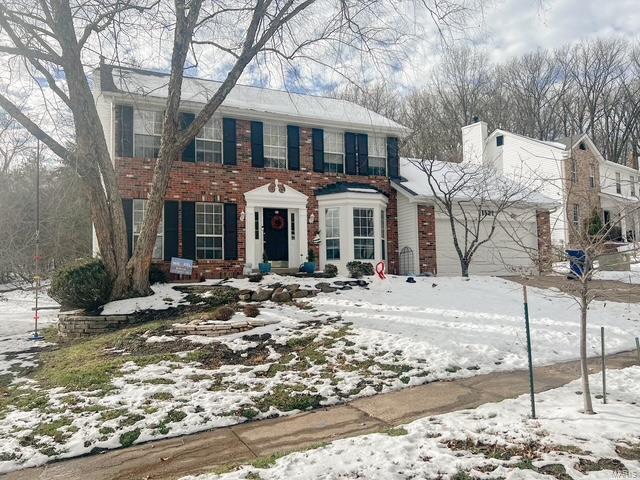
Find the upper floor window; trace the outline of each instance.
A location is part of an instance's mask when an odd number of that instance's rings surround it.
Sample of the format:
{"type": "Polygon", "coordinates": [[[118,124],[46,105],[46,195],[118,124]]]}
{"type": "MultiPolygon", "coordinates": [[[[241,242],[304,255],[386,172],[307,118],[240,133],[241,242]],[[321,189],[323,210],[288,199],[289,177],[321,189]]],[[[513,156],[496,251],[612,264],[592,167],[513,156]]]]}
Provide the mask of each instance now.
{"type": "Polygon", "coordinates": [[[577,178],[578,180],[577,173],[577,162],[574,158],[571,161],[571,181],[573,184],[577,184],[577,178]]]}
{"type": "Polygon", "coordinates": [[[196,162],[209,163],[215,163],[222,164],[222,120],[219,118],[211,118],[197,135],[195,140],[196,154],[196,162]]]}
{"type": "Polygon", "coordinates": [[[586,144],[584,142],[580,142],[579,147],[580,150],[587,150],[586,144]]]}
{"type": "MultiPolygon", "coordinates": [[[[143,199],[133,199],[132,218],[132,225],[133,223],[132,234],[133,247],[134,249],[141,232],[144,219],[147,200],[143,199]]],[[[158,225],[158,230],[156,240],[153,251],[152,258],[157,259],[162,259],[164,255],[163,251],[164,243],[163,227],[164,223],[162,214],[161,219],[158,225]]]]}
{"type": "Polygon", "coordinates": [[[370,136],[368,140],[368,161],[369,165],[368,172],[369,175],[376,175],[385,176],[386,174],[387,153],[386,144],[386,138],[382,137],[370,136]]]}
{"type": "Polygon", "coordinates": [[[590,187],[592,190],[595,189],[595,183],[596,171],[595,166],[591,165],[590,170],[590,174],[589,183],[590,187]]]}
{"type": "Polygon", "coordinates": [[[287,131],[286,126],[266,123],[263,126],[264,158],[264,166],[267,168],[287,169],[287,131]]]}
{"type": "Polygon", "coordinates": [[[324,172],[344,173],[344,133],[324,130],[324,172]]]}
{"type": "Polygon", "coordinates": [[[134,109],[134,154],[136,157],[149,158],[158,158],[161,140],[163,117],[163,112],[158,111],[134,109]]]}
{"type": "Polygon", "coordinates": [[[196,258],[209,260],[212,259],[222,259],[223,255],[223,205],[219,203],[196,203],[196,258]]]}
{"type": "Polygon", "coordinates": [[[496,138],[496,146],[503,146],[504,144],[504,136],[502,135],[498,135],[496,138]]]}
{"type": "Polygon", "coordinates": [[[354,259],[359,260],[373,260],[374,258],[374,208],[353,208],[353,215],[354,237],[354,259]]]}
{"type": "Polygon", "coordinates": [[[616,188],[616,192],[617,194],[621,194],[622,193],[621,182],[621,177],[620,173],[616,172],[615,175],[616,188]]]}

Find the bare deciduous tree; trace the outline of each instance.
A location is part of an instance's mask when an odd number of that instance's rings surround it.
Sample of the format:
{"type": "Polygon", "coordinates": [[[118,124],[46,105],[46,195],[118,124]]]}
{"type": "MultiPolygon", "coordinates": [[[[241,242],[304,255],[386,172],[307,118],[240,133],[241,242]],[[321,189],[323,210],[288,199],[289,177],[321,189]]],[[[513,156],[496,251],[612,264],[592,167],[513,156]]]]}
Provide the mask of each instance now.
{"type": "MultiPolygon", "coordinates": [[[[387,0],[360,2],[305,0],[206,1],[202,0],[113,0],[90,3],[67,0],[9,0],[0,4],[0,54],[18,58],[28,72],[42,79],[67,109],[73,121],[73,149],[63,145],[37,123],[6,94],[0,94],[0,107],[43,142],[68,165],[75,164],[91,204],[92,218],[102,257],[114,283],[112,298],[150,293],[148,271],[173,161],[213,115],[249,65],[272,57],[284,62],[302,60],[323,62],[318,50],[322,46],[332,46],[339,52],[351,50],[359,54],[374,54],[391,47],[405,36],[392,20],[402,11],[397,5],[387,0]],[[152,185],[142,228],[131,259],[127,258],[126,231],[122,206],[115,175],[85,69],[86,58],[94,58],[106,48],[114,59],[120,58],[119,41],[128,35],[130,28],[142,35],[143,31],[156,30],[163,39],[170,38],[170,71],[159,155],[155,165],[152,185]],[[179,109],[184,72],[190,65],[199,65],[214,50],[229,67],[220,86],[186,130],[179,129],[179,109]]],[[[458,27],[463,24],[471,8],[482,0],[427,0],[411,5],[425,12],[442,28],[446,26],[458,27]]]]}

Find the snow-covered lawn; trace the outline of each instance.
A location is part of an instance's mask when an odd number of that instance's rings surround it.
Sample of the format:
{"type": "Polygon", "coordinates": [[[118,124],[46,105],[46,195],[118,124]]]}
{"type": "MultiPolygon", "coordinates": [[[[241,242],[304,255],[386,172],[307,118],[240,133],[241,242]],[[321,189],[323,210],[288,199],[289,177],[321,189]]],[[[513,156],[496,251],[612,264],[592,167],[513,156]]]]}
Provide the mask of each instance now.
{"type": "MultiPolygon", "coordinates": [[[[209,429],[259,418],[291,414],[304,409],[336,403],[432,381],[525,367],[526,359],[521,285],[497,278],[417,278],[415,284],[406,283],[403,277],[391,277],[386,280],[373,279],[367,288],[355,287],[285,305],[262,303],[259,318],[279,322],[243,333],[216,338],[193,336],[180,339],[167,332],[172,320],[158,321],[68,345],[42,355],[40,367],[30,377],[8,387],[0,403],[0,472],[103,449],[209,429]]],[[[576,302],[565,294],[531,288],[529,294],[535,362],[539,365],[578,357],[578,314],[576,302]]],[[[591,309],[590,354],[599,353],[599,327],[607,326],[607,351],[612,352],[633,348],[633,337],[640,334],[640,309],[634,304],[594,302],[591,309]]],[[[166,285],[157,287],[154,297],[127,300],[106,305],[105,312],[126,313],[144,308],[178,306],[187,297],[166,285]]],[[[321,281],[272,276],[262,280],[263,287],[277,281],[311,287],[321,281]]],[[[246,280],[233,280],[227,283],[238,288],[258,288],[246,280]]],[[[244,318],[240,311],[233,320],[244,318]]]]}
{"type": "MultiPolygon", "coordinates": [[[[278,459],[274,456],[255,462],[255,466],[246,466],[226,474],[186,477],[182,480],[258,480],[357,479],[378,480],[411,479],[531,479],[554,478],[564,480],[586,478],[593,479],[636,478],[640,475],[640,409],[637,403],[640,393],[640,366],[608,373],[609,402],[606,406],[597,401],[594,405],[599,414],[587,417],[578,411],[581,405],[579,381],[538,395],[538,420],[527,418],[530,397],[524,395],[516,399],[483,405],[478,408],[421,419],[405,426],[391,429],[387,432],[336,441],[327,446],[288,455],[278,459]]],[[[601,381],[599,375],[593,375],[590,380],[595,384],[601,381]]]]}

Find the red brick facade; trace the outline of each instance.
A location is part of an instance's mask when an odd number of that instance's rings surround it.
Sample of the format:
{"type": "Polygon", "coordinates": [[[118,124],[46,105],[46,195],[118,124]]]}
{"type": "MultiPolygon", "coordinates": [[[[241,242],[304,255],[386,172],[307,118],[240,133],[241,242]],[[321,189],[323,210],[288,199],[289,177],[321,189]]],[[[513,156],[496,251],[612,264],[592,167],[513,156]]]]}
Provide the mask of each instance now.
{"type": "MultiPolygon", "coordinates": [[[[308,196],[307,214],[315,216],[313,223],[307,224],[309,242],[319,233],[317,201],[314,190],[338,182],[354,182],[371,184],[389,196],[387,211],[388,272],[397,272],[398,258],[397,217],[396,193],[387,177],[375,176],[359,176],[313,172],[311,128],[300,128],[300,171],[268,169],[251,167],[250,121],[237,119],[237,165],[208,164],[177,161],[172,166],[170,182],[165,200],[236,203],[238,207],[238,260],[231,261],[221,260],[199,261],[195,275],[210,278],[231,277],[241,275],[245,262],[245,221],[240,221],[240,215],[245,209],[244,193],[271,182],[277,179],[308,196]]],[[[115,158],[119,189],[123,198],[146,199],[150,191],[155,160],[139,158],[115,158]]],[[[182,253],[182,239],[180,235],[178,252],[182,253]]],[[[320,246],[310,245],[318,255],[320,246]]]]}
{"type": "Polygon", "coordinates": [[[436,231],[435,212],[433,206],[419,204],[417,208],[418,222],[419,266],[419,273],[427,273],[437,274],[436,249],[436,231]]]}

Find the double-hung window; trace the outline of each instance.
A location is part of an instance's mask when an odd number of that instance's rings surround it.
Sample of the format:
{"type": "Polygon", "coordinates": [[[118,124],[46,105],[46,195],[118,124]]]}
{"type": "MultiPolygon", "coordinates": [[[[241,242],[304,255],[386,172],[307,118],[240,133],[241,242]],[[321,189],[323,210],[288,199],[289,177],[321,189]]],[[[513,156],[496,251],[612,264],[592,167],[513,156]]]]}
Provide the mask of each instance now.
{"type": "MultiPolygon", "coordinates": [[[[134,249],[141,232],[144,219],[147,200],[143,199],[133,199],[132,217],[133,231],[132,233],[133,237],[133,247],[134,249]]],[[[164,223],[162,214],[160,222],[159,221],[157,236],[152,256],[155,259],[162,259],[163,257],[164,238],[163,231],[164,223]]]]}
{"type": "Polygon", "coordinates": [[[287,131],[286,126],[282,125],[264,123],[263,128],[264,156],[264,165],[266,168],[285,169],[287,168],[287,131]]]}
{"type": "Polygon", "coordinates": [[[578,204],[574,204],[573,209],[573,215],[572,222],[574,226],[574,228],[578,229],[579,228],[580,216],[580,208],[578,204]]]}
{"type": "Polygon", "coordinates": [[[223,205],[219,203],[196,203],[196,258],[206,260],[219,259],[223,259],[223,205]]]}
{"type": "Polygon", "coordinates": [[[615,174],[615,180],[616,186],[615,184],[617,194],[621,194],[622,193],[621,182],[621,174],[617,172],[615,174]]]}
{"type": "Polygon", "coordinates": [[[144,158],[158,158],[161,140],[163,116],[163,112],[159,111],[145,110],[134,109],[134,156],[144,158]]]}
{"type": "Polygon", "coordinates": [[[590,178],[589,176],[590,187],[592,190],[595,189],[595,166],[592,165],[590,168],[590,178]]]}
{"type": "Polygon", "coordinates": [[[374,245],[375,241],[374,236],[374,209],[370,208],[353,208],[354,240],[354,258],[357,260],[374,260],[374,245]]]}
{"type": "Polygon", "coordinates": [[[196,144],[196,162],[207,163],[215,163],[222,164],[222,120],[219,118],[211,118],[197,135],[195,140],[196,144]]]}
{"type": "Polygon", "coordinates": [[[326,258],[328,260],[340,260],[340,226],[339,209],[335,207],[325,209],[325,224],[326,258]]]}
{"type": "Polygon", "coordinates": [[[325,130],[324,133],[324,172],[343,173],[344,171],[344,134],[340,132],[329,131],[325,130]]]}
{"type": "Polygon", "coordinates": [[[577,184],[578,180],[577,171],[577,162],[574,158],[571,161],[571,181],[573,184],[577,184]]]}
{"type": "Polygon", "coordinates": [[[386,174],[387,155],[386,142],[386,138],[378,136],[370,136],[368,140],[368,175],[374,175],[385,176],[386,174]]]}

